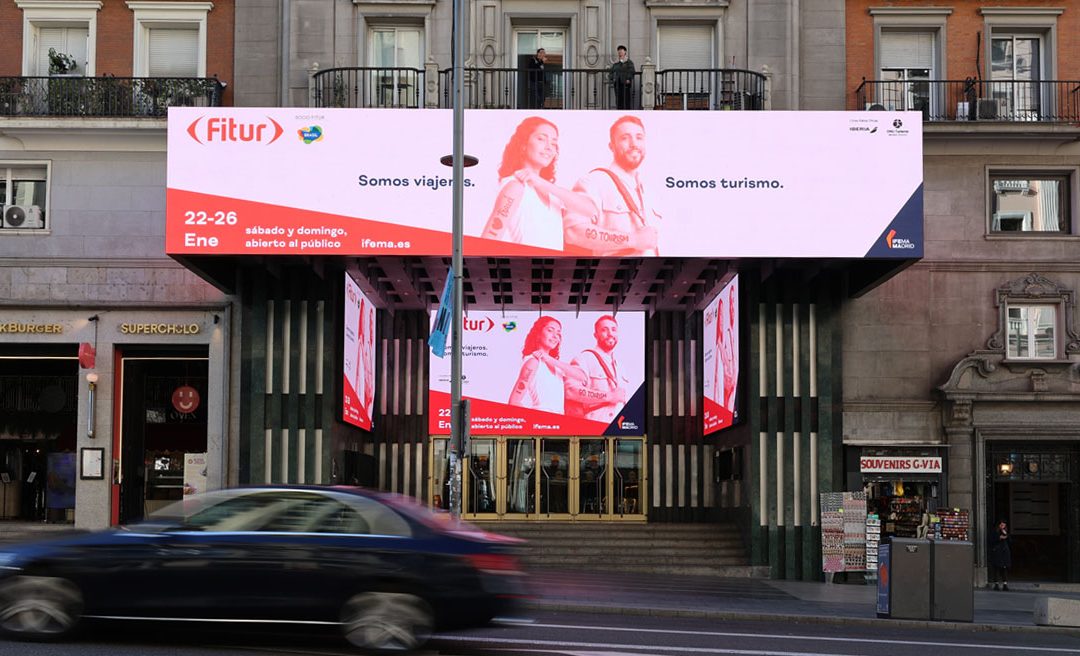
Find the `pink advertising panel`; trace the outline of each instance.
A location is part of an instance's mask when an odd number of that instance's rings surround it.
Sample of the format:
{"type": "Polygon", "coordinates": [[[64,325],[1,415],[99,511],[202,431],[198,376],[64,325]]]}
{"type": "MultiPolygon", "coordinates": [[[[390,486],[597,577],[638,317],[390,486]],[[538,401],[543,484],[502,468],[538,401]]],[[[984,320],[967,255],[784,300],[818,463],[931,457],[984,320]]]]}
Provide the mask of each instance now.
{"type": "Polygon", "coordinates": [[[344,335],[343,346],[343,399],[342,420],[365,430],[372,430],[373,405],[375,378],[375,309],[349,274],[345,273],[344,335]]]}
{"type": "MultiPolygon", "coordinates": [[[[921,115],[902,112],[670,112],[472,110],[465,114],[466,151],[480,162],[465,172],[465,254],[476,256],[594,256],[916,258],[923,254],[921,115]]],[[[451,110],[244,108],[169,108],[166,251],[173,255],[262,254],[283,255],[447,255],[451,250],[452,171],[438,160],[451,152],[451,110]]]]}
{"type": "MultiPolygon", "coordinates": [[[[644,434],[644,315],[640,313],[543,313],[525,311],[491,312],[473,311],[466,314],[462,343],[463,397],[471,400],[471,434],[476,435],[565,435],[584,436],[644,434]]],[[[430,359],[430,388],[429,429],[432,434],[450,434],[450,357],[430,359]]]]}
{"type": "Polygon", "coordinates": [[[735,276],[722,290],[706,309],[704,315],[703,348],[704,434],[706,435],[731,426],[738,418],[736,401],[739,372],[739,295],[738,276],[735,276]]]}

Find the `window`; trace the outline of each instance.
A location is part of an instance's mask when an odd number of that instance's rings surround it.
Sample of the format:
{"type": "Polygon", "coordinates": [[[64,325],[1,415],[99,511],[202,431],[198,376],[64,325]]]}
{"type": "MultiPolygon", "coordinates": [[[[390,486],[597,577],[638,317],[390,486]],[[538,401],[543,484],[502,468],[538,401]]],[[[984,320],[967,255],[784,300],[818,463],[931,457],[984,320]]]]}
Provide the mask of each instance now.
{"type": "Polygon", "coordinates": [[[1030,359],[1057,359],[1056,339],[1056,306],[1048,305],[1010,305],[1008,309],[1007,358],[1030,359]]]}
{"type": "Polygon", "coordinates": [[[377,95],[377,107],[419,107],[420,82],[418,70],[423,68],[423,29],[418,26],[378,26],[371,28],[369,62],[371,67],[382,70],[373,71],[371,85],[377,95]]]}
{"type": "Polygon", "coordinates": [[[931,103],[931,80],[935,79],[935,36],[933,32],[911,31],[882,31],[879,46],[880,79],[882,83],[875,100],[889,110],[909,111],[929,111],[931,103]]]}
{"type": "Polygon", "coordinates": [[[17,163],[6,164],[0,163],[0,231],[9,230],[36,230],[45,229],[48,170],[48,166],[43,164],[17,163]]]}
{"type": "Polygon", "coordinates": [[[712,89],[715,77],[705,71],[715,68],[715,33],[713,24],[703,24],[671,22],[657,24],[658,81],[661,93],[658,99],[664,109],[708,109],[712,104],[712,92],[723,89],[712,89]]]}
{"type": "Polygon", "coordinates": [[[1041,102],[1040,81],[1042,77],[1042,39],[1036,35],[1012,35],[995,35],[991,40],[990,74],[992,89],[992,97],[996,102],[995,108],[999,118],[1009,118],[1013,120],[1033,120],[1039,118],[1041,102]]]}
{"type": "Polygon", "coordinates": [[[1067,174],[1017,172],[1013,173],[990,173],[989,182],[990,232],[997,233],[1029,232],[1034,233],[1069,233],[1071,229],[1071,176],[1067,174]]]}
{"type": "Polygon", "coordinates": [[[76,68],[68,73],[80,75],[94,75],[96,52],[96,27],[97,15],[103,4],[97,0],[16,0],[16,5],[23,11],[23,59],[22,70],[24,76],[46,76],[50,74],[48,51],[52,47],[59,53],[69,55],[75,60],[76,68]]]}
{"type": "Polygon", "coordinates": [[[130,1],[126,4],[134,13],[134,56],[133,69],[135,77],[206,77],[207,15],[214,5],[210,2],[130,1]]]}
{"type": "Polygon", "coordinates": [[[1041,368],[1049,361],[1066,362],[1080,351],[1080,336],[1074,324],[1075,304],[1075,291],[1034,272],[1025,276],[1012,280],[997,288],[995,292],[995,306],[999,311],[998,329],[987,343],[987,350],[1001,352],[1006,360],[1038,361],[1041,368]]]}

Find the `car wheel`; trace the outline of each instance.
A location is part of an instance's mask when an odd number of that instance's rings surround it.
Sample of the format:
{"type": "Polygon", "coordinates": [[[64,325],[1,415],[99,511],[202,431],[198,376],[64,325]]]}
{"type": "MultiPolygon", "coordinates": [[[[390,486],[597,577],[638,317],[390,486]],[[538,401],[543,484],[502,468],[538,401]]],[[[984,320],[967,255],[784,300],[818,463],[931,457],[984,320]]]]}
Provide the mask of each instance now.
{"type": "Polygon", "coordinates": [[[398,651],[408,651],[422,646],[430,637],[434,623],[430,606],[421,598],[412,594],[396,592],[369,592],[353,596],[347,601],[342,612],[342,621],[345,637],[352,644],[363,649],[377,652],[398,651]]]}
{"type": "Polygon", "coordinates": [[[82,608],[82,596],[74,584],[62,578],[39,576],[18,576],[0,583],[0,631],[12,637],[29,640],[43,640],[59,638],[71,632],[78,623],[82,608]]]}

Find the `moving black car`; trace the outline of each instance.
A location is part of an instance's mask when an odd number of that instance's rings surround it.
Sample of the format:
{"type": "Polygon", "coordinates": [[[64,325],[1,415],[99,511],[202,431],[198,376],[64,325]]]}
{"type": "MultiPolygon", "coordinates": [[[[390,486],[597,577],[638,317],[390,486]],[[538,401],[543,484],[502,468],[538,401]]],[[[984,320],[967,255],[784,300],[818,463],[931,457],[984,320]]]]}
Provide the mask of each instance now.
{"type": "Polygon", "coordinates": [[[432,513],[404,497],[345,487],[255,487],[215,491],[186,498],[152,514],[145,523],[48,542],[8,546],[0,550],[0,630],[10,636],[27,639],[58,638],[71,632],[82,619],[242,622],[339,626],[350,643],[373,650],[410,649],[420,646],[433,631],[474,626],[511,613],[525,586],[514,552],[514,541],[432,513]]]}

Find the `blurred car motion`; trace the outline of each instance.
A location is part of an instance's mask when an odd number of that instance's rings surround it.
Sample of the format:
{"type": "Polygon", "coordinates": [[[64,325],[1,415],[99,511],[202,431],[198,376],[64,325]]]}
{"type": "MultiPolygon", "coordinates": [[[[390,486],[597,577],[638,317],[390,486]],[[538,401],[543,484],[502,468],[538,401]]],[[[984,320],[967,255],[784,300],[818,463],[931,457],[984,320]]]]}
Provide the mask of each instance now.
{"type": "Polygon", "coordinates": [[[370,650],[407,650],[421,646],[434,631],[483,625],[495,617],[511,615],[526,586],[514,552],[516,539],[496,535],[431,512],[405,497],[346,487],[255,487],[216,491],[188,497],[158,511],[139,524],[47,542],[5,546],[0,550],[0,632],[21,639],[55,639],[68,634],[84,619],[234,622],[337,626],[353,645],[370,650]]]}

